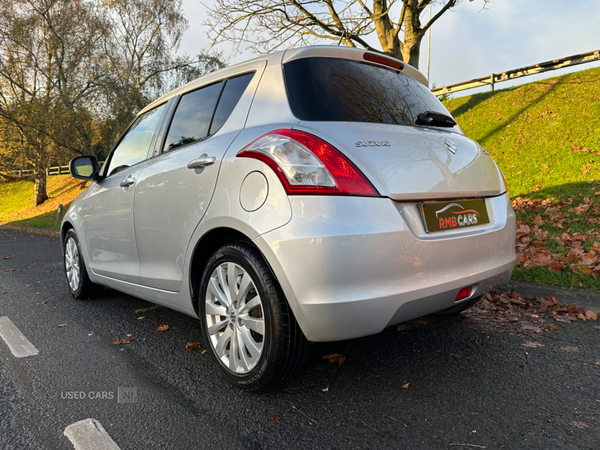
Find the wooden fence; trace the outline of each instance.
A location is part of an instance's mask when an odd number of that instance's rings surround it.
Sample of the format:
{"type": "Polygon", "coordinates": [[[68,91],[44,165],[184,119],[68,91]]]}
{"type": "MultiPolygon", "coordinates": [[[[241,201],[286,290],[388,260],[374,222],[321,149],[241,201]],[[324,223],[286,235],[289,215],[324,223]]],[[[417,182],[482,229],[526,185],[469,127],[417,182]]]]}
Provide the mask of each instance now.
{"type": "Polygon", "coordinates": [[[562,58],[516,69],[500,73],[493,73],[489,75],[437,88],[432,89],[433,94],[438,95],[448,94],[464,90],[490,85],[490,90],[494,90],[495,84],[501,82],[554,70],[600,60],[600,50],[596,50],[562,58]]]}
{"type": "MultiPolygon", "coordinates": [[[[12,177],[16,178],[31,177],[37,172],[33,169],[21,169],[19,170],[12,170],[7,173],[12,177]]],[[[63,166],[57,166],[46,169],[46,175],[49,176],[54,175],[69,174],[69,168],[68,164],[63,166]]]]}

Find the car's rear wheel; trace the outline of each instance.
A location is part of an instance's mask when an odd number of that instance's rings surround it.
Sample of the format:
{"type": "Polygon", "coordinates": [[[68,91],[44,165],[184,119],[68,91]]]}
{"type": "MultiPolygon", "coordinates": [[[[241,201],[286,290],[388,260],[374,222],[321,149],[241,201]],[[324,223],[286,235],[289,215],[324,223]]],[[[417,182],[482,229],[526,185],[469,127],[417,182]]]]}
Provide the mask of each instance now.
{"type": "Polygon", "coordinates": [[[221,247],[210,259],[203,273],[199,298],[199,309],[204,340],[223,377],[235,386],[252,390],[269,388],[289,377],[304,364],[308,351],[308,344],[293,315],[277,281],[259,251],[247,242],[235,242],[221,247]]]}
{"type": "Polygon", "coordinates": [[[81,254],[79,242],[75,231],[71,229],[66,234],[64,242],[64,264],[65,274],[70,293],[75,299],[86,299],[90,297],[100,289],[100,286],[93,283],[89,279],[83,258],[81,254]]]}

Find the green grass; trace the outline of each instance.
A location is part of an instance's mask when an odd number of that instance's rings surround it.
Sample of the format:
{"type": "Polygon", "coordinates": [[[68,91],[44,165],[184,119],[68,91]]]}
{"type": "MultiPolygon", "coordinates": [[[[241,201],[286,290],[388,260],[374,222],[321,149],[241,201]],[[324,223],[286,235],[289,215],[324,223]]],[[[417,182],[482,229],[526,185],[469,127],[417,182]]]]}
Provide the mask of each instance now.
{"type": "Polygon", "coordinates": [[[557,197],[564,198],[594,191],[586,184],[589,179],[600,180],[600,67],[502,90],[448,100],[444,103],[468,136],[482,144],[494,158],[507,178],[509,190],[512,196],[529,196],[535,198],[557,197]]]}
{"type": "Polygon", "coordinates": [[[21,226],[59,230],[60,222],[57,216],[58,205],[63,203],[65,211],[73,200],[82,192],[86,184],[67,175],[47,177],[47,191],[49,199],[43,204],[37,207],[33,206],[34,194],[34,183],[30,181],[23,181],[8,183],[0,183],[0,221],[21,226]]]}
{"type": "MultiPolygon", "coordinates": [[[[584,234],[598,229],[598,224],[586,220],[586,214],[578,214],[570,210],[588,198],[596,205],[600,202],[600,67],[573,73],[511,88],[448,100],[444,103],[468,136],[482,144],[494,158],[507,178],[508,188],[512,198],[550,199],[554,202],[564,201],[573,203],[562,205],[557,212],[545,213],[544,208],[533,210],[515,207],[519,223],[534,227],[533,218],[541,214],[546,222],[541,229],[550,233],[549,239],[544,242],[544,248],[554,256],[566,255],[569,251],[556,238],[567,232],[584,234]],[[558,213],[564,216],[563,228],[555,227],[551,223],[558,213]]],[[[553,273],[546,267],[517,268],[513,276],[514,280],[544,283],[567,288],[579,288],[594,291],[600,291],[600,279],[570,269],[567,263],[567,270],[553,273]]],[[[590,238],[582,247],[589,252],[595,240],[590,238]]]]}

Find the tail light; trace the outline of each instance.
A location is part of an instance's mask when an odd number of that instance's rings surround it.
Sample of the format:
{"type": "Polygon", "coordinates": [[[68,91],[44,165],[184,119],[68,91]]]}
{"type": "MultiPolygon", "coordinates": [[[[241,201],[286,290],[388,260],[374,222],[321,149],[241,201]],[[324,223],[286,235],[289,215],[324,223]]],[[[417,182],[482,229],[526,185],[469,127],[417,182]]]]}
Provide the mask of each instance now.
{"type": "Polygon", "coordinates": [[[270,132],[260,137],[238,152],[237,156],[258,159],[267,164],[277,175],[281,181],[288,195],[339,195],[379,197],[379,194],[358,168],[338,150],[323,140],[309,133],[297,130],[279,129],[270,132]]]}

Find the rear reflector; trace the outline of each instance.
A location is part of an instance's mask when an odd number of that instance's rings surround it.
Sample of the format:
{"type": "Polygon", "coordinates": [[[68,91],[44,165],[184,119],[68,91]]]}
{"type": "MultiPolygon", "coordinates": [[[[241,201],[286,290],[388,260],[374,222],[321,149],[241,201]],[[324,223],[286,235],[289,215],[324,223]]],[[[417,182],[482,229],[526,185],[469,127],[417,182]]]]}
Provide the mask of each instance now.
{"type": "Polygon", "coordinates": [[[469,287],[465,287],[459,290],[458,294],[456,296],[455,301],[458,301],[466,298],[470,296],[471,292],[472,286],[467,286],[469,287]]]}
{"type": "Polygon", "coordinates": [[[370,53],[364,53],[363,58],[364,60],[381,64],[400,70],[404,70],[404,65],[401,61],[388,57],[381,55],[370,53]]]}

